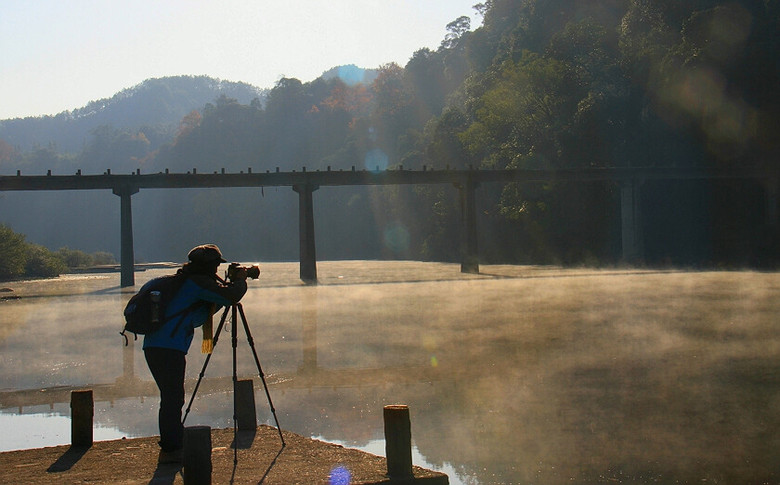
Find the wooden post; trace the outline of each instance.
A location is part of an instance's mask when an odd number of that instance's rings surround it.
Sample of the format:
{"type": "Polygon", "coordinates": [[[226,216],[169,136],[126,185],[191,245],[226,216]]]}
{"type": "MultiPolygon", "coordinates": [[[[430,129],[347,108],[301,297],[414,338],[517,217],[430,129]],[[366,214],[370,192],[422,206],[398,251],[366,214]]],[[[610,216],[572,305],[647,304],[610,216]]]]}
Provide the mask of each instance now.
{"type": "Polygon", "coordinates": [[[185,427],[184,432],[182,473],[184,485],[211,485],[212,468],[211,451],[212,451],[211,434],[211,428],[208,426],[195,426],[191,427],[185,427]]]}
{"type": "Polygon", "coordinates": [[[71,442],[72,446],[85,446],[90,447],[93,443],[93,417],[94,411],[93,394],[93,390],[84,390],[80,391],[71,391],[71,442]]]}
{"type": "Polygon", "coordinates": [[[391,479],[403,479],[412,477],[411,432],[409,409],[407,405],[389,405],[384,407],[384,424],[386,447],[388,477],[391,479]]]}
{"type": "Polygon", "coordinates": [[[252,379],[246,379],[235,381],[234,398],[236,401],[236,416],[237,426],[239,431],[254,431],[257,429],[256,410],[253,383],[252,379]]]}

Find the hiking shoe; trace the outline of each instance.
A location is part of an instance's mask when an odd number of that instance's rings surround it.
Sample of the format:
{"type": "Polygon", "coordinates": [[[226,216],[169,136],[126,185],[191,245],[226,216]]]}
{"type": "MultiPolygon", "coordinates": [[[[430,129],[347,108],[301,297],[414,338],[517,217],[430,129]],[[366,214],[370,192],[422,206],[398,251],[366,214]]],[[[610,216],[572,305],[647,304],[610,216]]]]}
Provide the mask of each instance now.
{"type": "Polygon", "coordinates": [[[158,460],[158,464],[177,464],[182,463],[182,448],[177,450],[167,451],[161,450],[159,454],[158,460]]]}

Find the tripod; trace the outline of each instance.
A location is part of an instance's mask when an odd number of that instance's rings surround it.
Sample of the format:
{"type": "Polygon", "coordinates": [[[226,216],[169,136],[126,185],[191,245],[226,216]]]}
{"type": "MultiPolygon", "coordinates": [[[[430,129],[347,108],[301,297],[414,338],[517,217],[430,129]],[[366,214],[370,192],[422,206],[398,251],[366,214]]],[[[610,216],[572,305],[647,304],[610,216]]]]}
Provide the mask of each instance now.
{"type": "MultiPolygon", "coordinates": [[[[259,375],[262,381],[265,392],[281,441],[283,447],[285,446],[285,442],[271,398],[265,378],[265,376],[262,370],[251,333],[241,303],[234,303],[230,307],[226,307],[222,315],[213,339],[213,349],[215,348],[229,312],[231,313],[232,329],[232,364],[234,391],[238,380],[237,375],[237,353],[238,315],[240,315],[241,321],[258,370],[259,375]]],[[[210,360],[213,354],[213,350],[212,353],[208,354],[205,360],[195,387],[186,409],[182,422],[183,425],[188,415],[210,360]]],[[[233,407],[234,443],[234,462],[237,462],[237,441],[236,437],[237,429],[237,406],[234,394],[233,407]]]]}

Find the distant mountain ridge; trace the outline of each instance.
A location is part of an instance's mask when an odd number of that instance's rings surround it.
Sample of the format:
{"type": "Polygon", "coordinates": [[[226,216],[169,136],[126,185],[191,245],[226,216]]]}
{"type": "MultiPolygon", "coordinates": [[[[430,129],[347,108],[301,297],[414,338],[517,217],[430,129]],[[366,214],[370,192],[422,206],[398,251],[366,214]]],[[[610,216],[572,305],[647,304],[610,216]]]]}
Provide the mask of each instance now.
{"type": "MultiPolygon", "coordinates": [[[[264,98],[266,91],[246,83],[226,81],[205,76],[177,76],[148,79],[135,86],[121,91],[110,98],[90,102],[86,106],[64,114],[72,119],[80,119],[85,118],[100,119],[101,115],[112,109],[121,109],[124,105],[135,104],[135,109],[125,111],[129,116],[121,121],[127,126],[132,126],[162,122],[179,121],[183,115],[194,109],[198,109],[221,95],[237,99],[241,103],[249,103],[255,98],[264,98]],[[162,101],[163,105],[155,105],[162,101]]],[[[124,125],[114,125],[120,127],[124,125]]]]}
{"type": "MultiPolygon", "coordinates": [[[[269,89],[257,87],[247,83],[226,81],[206,76],[172,76],[146,80],[135,86],[123,90],[111,97],[89,102],[86,106],[54,115],[0,120],[0,139],[20,151],[29,151],[39,147],[46,147],[60,153],[76,153],[84,147],[92,131],[101,126],[107,125],[117,129],[140,130],[145,127],[154,127],[155,133],[167,133],[170,138],[174,135],[183,117],[194,110],[202,110],[206,104],[212,103],[221,96],[235,99],[242,104],[248,104],[256,99],[263,104],[269,89]]],[[[376,70],[365,70],[353,65],[335,67],[323,73],[322,78],[340,77],[346,84],[369,83],[376,77],[376,70]]]]}
{"type": "Polygon", "coordinates": [[[224,81],[206,76],[177,76],[149,79],[135,86],[123,90],[111,97],[90,102],[84,107],[50,116],[19,118],[0,121],[0,138],[18,150],[26,151],[39,147],[49,147],[60,153],[75,153],[83,147],[92,130],[100,126],[109,125],[118,129],[136,129],[144,126],[169,127],[166,131],[174,132],[183,116],[194,110],[200,110],[208,103],[223,95],[236,99],[242,103],[249,103],[254,99],[263,99],[268,91],[242,82],[224,81]]]}

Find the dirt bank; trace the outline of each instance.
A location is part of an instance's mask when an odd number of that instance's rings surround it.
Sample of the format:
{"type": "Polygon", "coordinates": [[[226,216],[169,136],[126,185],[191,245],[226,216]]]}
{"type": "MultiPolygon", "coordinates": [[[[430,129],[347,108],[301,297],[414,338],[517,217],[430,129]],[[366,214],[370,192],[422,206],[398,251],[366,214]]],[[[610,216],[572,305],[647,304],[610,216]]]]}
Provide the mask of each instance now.
{"type": "MultiPolygon", "coordinates": [[[[255,435],[243,433],[238,438],[238,462],[234,467],[233,430],[212,430],[212,484],[255,484],[260,483],[271,485],[349,483],[353,485],[393,483],[386,476],[386,460],[382,457],[285,432],[284,436],[286,445],[283,449],[276,428],[260,425],[255,435]]],[[[76,449],[64,446],[0,453],[0,459],[4,473],[0,478],[0,483],[33,483],[40,485],[69,483],[134,484],[184,484],[178,465],[157,465],[158,450],[157,437],[143,438],[96,442],[89,448],[76,449]]],[[[407,483],[444,485],[448,483],[447,475],[415,467],[415,480],[407,483]]]]}

